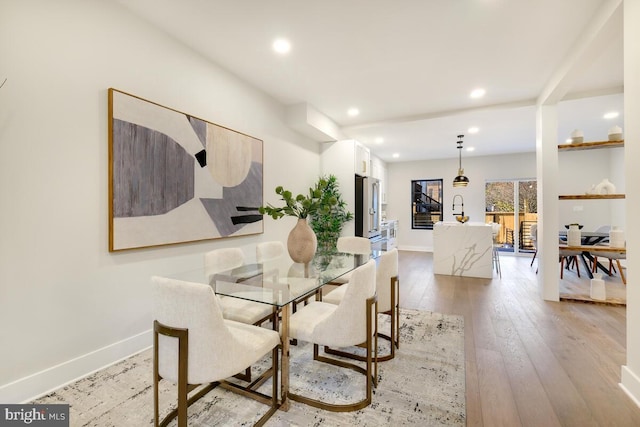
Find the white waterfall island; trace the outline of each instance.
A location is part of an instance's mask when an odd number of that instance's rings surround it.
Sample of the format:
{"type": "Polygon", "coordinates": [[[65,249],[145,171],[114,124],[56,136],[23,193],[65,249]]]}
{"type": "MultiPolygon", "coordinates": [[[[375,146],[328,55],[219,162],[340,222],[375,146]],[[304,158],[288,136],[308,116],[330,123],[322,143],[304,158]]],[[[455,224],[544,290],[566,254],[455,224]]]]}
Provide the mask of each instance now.
{"type": "Polygon", "coordinates": [[[492,278],[493,274],[492,253],[493,247],[492,226],[478,222],[469,222],[462,224],[458,222],[438,222],[434,224],[433,235],[433,266],[435,274],[485,278],[492,278]]]}

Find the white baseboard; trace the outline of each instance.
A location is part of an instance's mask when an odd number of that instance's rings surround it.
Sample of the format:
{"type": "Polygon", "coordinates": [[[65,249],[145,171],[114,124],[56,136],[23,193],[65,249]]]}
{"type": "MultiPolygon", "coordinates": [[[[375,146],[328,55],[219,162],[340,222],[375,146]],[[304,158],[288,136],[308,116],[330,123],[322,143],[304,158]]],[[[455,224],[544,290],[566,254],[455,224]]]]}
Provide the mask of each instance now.
{"type": "Polygon", "coordinates": [[[27,403],[37,398],[47,394],[57,389],[146,349],[152,346],[152,331],[148,330],[139,334],[46,369],[4,385],[0,386],[0,402],[7,404],[14,403],[27,403]]]}
{"type": "Polygon", "coordinates": [[[636,405],[640,407],[640,378],[624,364],[621,371],[621,381],[619,385],[628,396],[633,400],[636,405]]]}

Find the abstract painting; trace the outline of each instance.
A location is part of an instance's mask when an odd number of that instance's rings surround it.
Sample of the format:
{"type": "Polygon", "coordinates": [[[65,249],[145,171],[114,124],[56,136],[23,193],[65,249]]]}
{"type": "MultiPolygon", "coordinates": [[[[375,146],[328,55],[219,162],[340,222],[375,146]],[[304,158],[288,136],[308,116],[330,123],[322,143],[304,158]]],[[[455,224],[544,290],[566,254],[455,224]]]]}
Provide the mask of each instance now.
{"type": "Polygon", "coordinates": [[[114,89],[109,89],[109,250],[114,251],[262,233],[263,221],[257,209],[263,204],[263,142],[256,138],[114,89]]]}

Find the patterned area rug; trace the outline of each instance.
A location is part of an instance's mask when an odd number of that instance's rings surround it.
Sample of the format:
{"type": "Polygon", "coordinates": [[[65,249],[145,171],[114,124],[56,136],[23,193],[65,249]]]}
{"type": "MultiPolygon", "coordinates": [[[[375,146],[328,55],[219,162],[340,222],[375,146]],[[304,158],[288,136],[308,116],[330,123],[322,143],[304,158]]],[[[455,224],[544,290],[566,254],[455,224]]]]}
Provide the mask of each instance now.
{"type": "MultiPolygon", "coordinates": [[[[466,422],[465,400],[464,326],[462,317],[428,312],[402,309],[400,318],[401,346],[394,359],[378,364],[378,387],[374,389],[372,405],[355,412],[335,413],[321,410],[293,401],[288,412],[279,411],[267,422],[266,426],[384,426],[395,425],[444,426],[464,426],[466,422]]],[[[58,390],[33,403],[70,403],[71,426],[144,426],[153,424],[152,352],[147,350],[58,390]]],[[[337,404],[359,401],[364,395],[364,375],[312,360],[312,347],[309,343],[291,347],[291,391],[337,404]]],[[[252,425],[266,410],[267,406],[219,388],[212,391],[189,408],[189,426],[238,425],[252,425]]],[[[164,380],[161,384],[160,406],[165,414],[175,403],[175,387],[164,380]]],[[[386,340],[379,340],[380,354],[387,354],[390,346],[386,340]]],[[[381,330],[389,330],[388,316],[380,316],[381,330]]],[[[270,362],[266,360],[253,369],[255,375],[270,362]]],[[[270,380],[261,389],[270,394],[270,380]]]]}

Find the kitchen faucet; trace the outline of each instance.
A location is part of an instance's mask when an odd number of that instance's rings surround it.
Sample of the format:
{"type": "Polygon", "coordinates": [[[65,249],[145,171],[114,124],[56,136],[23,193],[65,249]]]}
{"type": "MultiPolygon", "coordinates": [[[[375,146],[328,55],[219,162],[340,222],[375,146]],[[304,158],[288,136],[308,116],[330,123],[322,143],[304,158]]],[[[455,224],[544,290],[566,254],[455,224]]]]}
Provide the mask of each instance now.
{"type": "Polygon", "coordinates": [[[463,223],[467,222],[469,218],[468,216],[465,216],[464,211],[464,203],[463,198],[460,194],[456,194],[453,198],[453,203],[452,210],[455,211],[456,205],[456,198],[460,198],[461,213],[457,214],[458,213],[453,212],[453,214],[458,222],[463,223]]]}
{"type": "Polygon", "coordinates": [[[463,198],[460,194],[456,194],[453,198],[453,203],[452,210],[455,211],[456,205],[456,198],[460,198],[461,213],[460,214],[456,214],[454,211],[453,215],[460,215],[464,216],[464,205],[463,198]]]}

